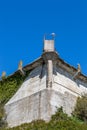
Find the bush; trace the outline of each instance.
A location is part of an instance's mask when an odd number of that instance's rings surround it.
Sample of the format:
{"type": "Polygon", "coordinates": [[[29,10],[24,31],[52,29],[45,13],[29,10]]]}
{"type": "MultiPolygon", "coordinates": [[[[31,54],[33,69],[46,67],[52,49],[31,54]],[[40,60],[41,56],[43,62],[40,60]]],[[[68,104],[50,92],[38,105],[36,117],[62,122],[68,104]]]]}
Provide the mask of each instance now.
{"type": "Polygon", "coordinates": [[[78,97],[76,105],[74,110],[72,114],[74,114],[72,115],[82,120],[83,121],[87,122],[87,94],[85,94],[81,97],[78,97]]]}
{"type": "Polygon", "coordinates": [[[0,80],[0,127],[3,127],[6,123],[4,119],[5,115],[4,108],[5,103],[8,101],[9,101],[9,100],[16,92],[19,88],[20,86],[23,82],[30,72],[28,71],[26,71],[26,75],[24,76],[23,76],[19,74],[21,73],[17,72],[13,75],[9,77],[5,78],[2,80],[0,80]]]}
{"type": "Polygon", "coordinates": [[[68,119],[68,115],[67,114],[63,112],[63,108],[61,107],[58,109],[57,109],[56,113],[51,117],[51,121],[52,120],[56,122],[57,121],[58,122],[59,121],[68,119]]]}

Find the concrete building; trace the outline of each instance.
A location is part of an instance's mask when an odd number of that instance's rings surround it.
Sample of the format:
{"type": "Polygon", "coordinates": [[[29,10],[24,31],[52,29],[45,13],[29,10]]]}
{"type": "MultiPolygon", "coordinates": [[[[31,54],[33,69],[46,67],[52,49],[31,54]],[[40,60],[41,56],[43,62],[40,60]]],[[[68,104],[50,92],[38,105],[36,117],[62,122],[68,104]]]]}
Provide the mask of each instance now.
{"type": "Polygon", "coordinates": [[[7,120],[6,118],[9,127],[11,127],[19,125],[23,123],[27,123],[32,121],[33,120],[44,119],[42,120],[49,121],[51,116],[51,115],[55,113],[56,109],[61,107],[62,105],[64,112],[65,112],[69,115],[71,114],[73,110],[78,96],[81,96],[81,94],[87,92],[87,77],[81,73],[80,66],[79,64],[77,69],[72,66],[68,64],[60,58],[58,54],[55,50],[54,42],[55,42],[54,38],[50,39],[51,40],[44,39],[44,47],[43,52],[40,58],[36,60],[32,63],[26,66],[21,69],[24,73],[25,70],[31,70],[30,74],[29,75],[23,83],[19,89],[11,99],[6,103],[5,107],[7,118],[7,120]]]}

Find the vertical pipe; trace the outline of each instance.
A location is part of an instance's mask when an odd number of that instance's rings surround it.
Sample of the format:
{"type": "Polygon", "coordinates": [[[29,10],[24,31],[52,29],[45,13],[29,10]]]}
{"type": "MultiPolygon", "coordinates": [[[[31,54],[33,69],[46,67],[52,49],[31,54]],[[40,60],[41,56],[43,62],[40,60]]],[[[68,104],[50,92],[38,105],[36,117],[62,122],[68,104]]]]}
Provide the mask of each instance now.
{"type": "Polygon", "coordinates": [[[53,65],[52,60],[48,60],[47,69],[47,85],[48,89],[50,87],[52,87],[53,74],[53,65]]]}

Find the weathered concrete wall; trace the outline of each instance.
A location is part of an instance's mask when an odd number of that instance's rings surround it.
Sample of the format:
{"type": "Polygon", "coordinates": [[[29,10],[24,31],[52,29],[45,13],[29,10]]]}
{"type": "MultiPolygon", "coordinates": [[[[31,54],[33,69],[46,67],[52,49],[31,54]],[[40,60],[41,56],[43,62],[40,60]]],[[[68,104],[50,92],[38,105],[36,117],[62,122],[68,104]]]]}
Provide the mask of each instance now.
{"type": "Polygon", "coordinates": [[[34,69],[29,75],[21,86],[17,92],[9,101],[6,105],[10,104],[16,101],[20,100],[33,94],[45,88],[46,88],[46,72],[47,74],[46,70],[46,66],[45,65],[43,66],[44,65],[40,66],[34,69]]]}
{"type": "Polygon", "coordinates": [[[74,80],[73,77],[73,75],[72,75],[65,70],[64,70],[57,66],[58,67],[54,66],[54,70],[53,74],[54,72],[53,77],[53,89],[55,89],[55,90],[60,92],[63,93],[68,92],[74,95],[79,96],[82,94],[87,93],[87,83],[84,83],[77,79],[78,80],[74,80]]]}
{"type": "Polygon", "coordinates": [[[65,112],[70,115],[74,108],[76,101],[77,97],[75,95],[68,93],[70,92],[65,92],[64,94],[60,92],[56,91],[52,89],[49,91],[51,91],[50,102],[51,108],[52,112],[51,110],[51,115],[55,113],[58,107],[59,109],[62,105],[64,112],[65,112]]]}
{"type": "Polygon", "coordinates": [[[67,111],[69,112],[72,108],[74,106],[74,102],[72,101],[76,100],[76,97],[71,94],[67,93],[63,94],[59,92],[57,92],[52,89],[45,89],[43,90],[38,92],[30,96],[24,98],[8,105],[6,107],[7,112],[7,116],[8,126],[10,127],[17,126],[23,123],[27,123],[32,121],[33,120],[42,119],[46,121],[49,121],[51,117],[52,113],[53,115],[57,109],[58,108],[62,106],[64,107],[64,111],[67,112],[67,111]]]}
{"type": "Polygon", "coordinates": [[[54,64],[53,71],[53,77],[52,88],[46,88],[47,74],[47,67],[46,65],[42,65],[33,70],[25,81],[17,92],[10,100],[5,106],[5,110],[6,110],[8,126],[11,127],[19,125],[23,123],[27,123],[33,121],[31,120],[43,119],[47,121],[50,119],[51,115],[55,113],[56,109],[62,106],[65,112],[70,115],[73,109],[76,102],[76,98],[84,92],[87,92],[87,84],[82,82],[78,80],[74,80],[72,79],[72,75],[70,74],[66,71],[58,66],[55,66],[54,64]]]}
{"type": "Polygon", "coordinates": [[[49,98],[49,94],[47,90],[43,90],[41,91],[40,91],[30,96],[24,98],[8,105],[6,107],[7,115],[7,119],[9,127],[11,127],[19,125],[23,123],[27,123],[32,121],[33,120],[41,119],[48,120],[49,120],[50,116],[50,110],[49,112],[50,108],[49,100],[48,96],[49,98]]]}

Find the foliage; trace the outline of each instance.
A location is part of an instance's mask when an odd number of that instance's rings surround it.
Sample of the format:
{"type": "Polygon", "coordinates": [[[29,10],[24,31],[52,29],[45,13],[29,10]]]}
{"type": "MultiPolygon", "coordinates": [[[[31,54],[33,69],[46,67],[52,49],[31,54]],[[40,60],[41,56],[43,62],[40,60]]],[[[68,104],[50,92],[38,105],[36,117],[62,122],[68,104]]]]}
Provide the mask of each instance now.
{"type": "Polygon", "coordinates": [[[18,70],[15,74],[6,78],[3,78],[0,82],[0,128],[4,123],[4,122],[3,118],[5,113],[4,112],[4,106],[7,101],[14,95],[20,86],[27,76],[28,76],[29,72],[27,71],[25,76],[22,76],[19,72],[18,70]]]}
{"type": "Polygon", "coordinates": [[[63,108],[62,107],[58,109],[57,109],[56,113],[51,117],[51,120],[56,121],[54,122],[64,120],[68,119],[68,118],[67,114],[63,112],[63,108]]]}
{"type": "Polygon", "coordinates": [[[2,105],[0,102],[0,127],[4,127],[6,123],[5,122],[3,119],[4,115],[3,103],[2,105]]]}
{"type": "Polygon", "coordinates": [[[73,113],[74,116],[82,120],[87,122],[87,94],[83,94],[85,95],[82,95],[82,97],[78,97],[75,109],[73,113]]]}
{"type": "Polygon", "coordinates": [[[5,104],[15,93],[18,89],[26,77],[27,73],[26,74],[25,76],[20,75],[20,73],[18,73],[14,74],[14,75],[2,80],[1,82],[0,80],[0,103],[1,103],[5,104]]]}

